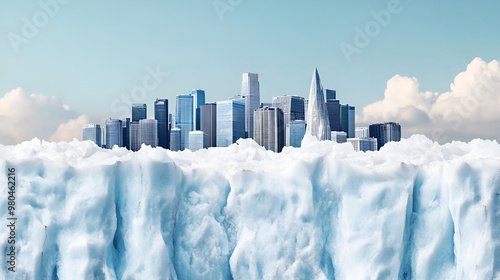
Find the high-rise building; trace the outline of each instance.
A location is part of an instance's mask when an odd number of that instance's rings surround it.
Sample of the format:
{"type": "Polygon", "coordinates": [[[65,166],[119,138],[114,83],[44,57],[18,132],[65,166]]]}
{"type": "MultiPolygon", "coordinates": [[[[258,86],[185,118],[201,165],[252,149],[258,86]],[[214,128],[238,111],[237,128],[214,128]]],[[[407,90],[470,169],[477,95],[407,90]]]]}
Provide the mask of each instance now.
{"type": "Polygon", "coordinates": [[[206,147],[216,147],[217,145],[216,139],[217,131],[217,103],[208,103],[200,107],[200,117],[201,121],[200,126],[200,130],[204,132],[207,136],[207,140],[206,147]]]}
{"type": "Polygon", "coordinates": [[[95,124],[91,123],[83,126],[83,135],[82,140],[85,141],[90,140],[100,147],[102,146],[101,136],[102,134],[101,130],[101,126],[99,124],[95,124]]]}
{"type": "Polygon", "coordinates": [[[181,135],[180,150],[184,150],[184,149],[188,148],[189,140],[189,132],[193,130],[193,97],[190,93],[186,95],[177,95],[176,100],[176,109],[175,126],[181,130],[181,135]]]}
{"type": "Polygon", "coordinates": [[[116,145],[119,147],[123,147],[123,136],[122,121],[117,119],[109,119],[107,120],[106,121],[106,147],[107,149],[111,149],[116,145]]]}
{"type": "Polygon", "coordinates": [[[318,138],[318,140],[329,140],[331,131],[329,123],[328,115],[326,107],[325,98],[323,94],[323,89],[319,75],[317,69],[315,69],[312,80],[311,85],[308,106],[307,125],[306,132],[318,138]]]}
{"type": "Polygon", "coordinates": [[[283,112],[284,116],[285,130],[285,146],[291,146],[290,141],[290,128],[289,130],[290,123],[296,120],[304,120],[305,118],[304,98],[297,96],[289,96],[286,95],[282,96],[273,97],[272,102],[272,107],[280,108],[283,112]]]}
{"type": "Polygon", "coordinates": [[[193,131],[189,132],[189,149],[192,151],[196,151],[202,149],[207,148],[206,144],[207,136],[203,131],[193,131]]]}
{"type": "Polygon", "coordinates": [[[140,127],[139,122],[131,122],[130,125],[130,150],[135,151],[133,152],[140,150],[141,146],[140,133],[140,127]]]}
{"type": "MultiPolygon", "coordinates": [[[[246,98],[240,98],[238,99],[232,99],[225,101],[221,101],[217,102],[216,108],[217,112],[216,121],[216,126],[217,136],[216,134],[217,147],[226,147],[234,143],[241,138],[245,138],[245,108],[246,98]]],[[[253,116],[252,118],[252,124],[253,122],[253,116]]]]}
{"type": "Polygon", "coordinates": [[[142,147],[142,144],[148,145],[152,147],[156,147],[158,143],[158,137],[157,133],[158,131],[157,124],[158,124],[157,120],[151,119],[145,119],[139,121],[139,140],[142,147]]]}
{"type": "Polygon", "coordinates": [[[307,125],[308,110],[308,100],[306,99],[304,99],[304,105],[305,121],[307,125]]]}
{"type": "Polygon", "coordinates": [[[147,117],[147,109],[146,104],[138,103],[134,103],[132,106],[132,122],[137,122],[142,119],[146,119],[147,117]]]}
{"type": "Polygon", "coordinates": [[[172,128],[170,131],[171,136],[170,139],[171,139],[170,148],[171,151],[180,151],[181,149],[181,129],[177,128],[172,128]]]}
{"type": "Polygon", "coordinates": [[[353,145],[355,151],[364,151],[362,152],[371,151],[377,151],[377,139],[375,138],[350,138],[346,140],[353,145]]]}
{"type": "Polygon", "coordinates": [[[326,100],[336,100],[336,90],[325,89],[326,100]]]}
{"type": "Polygon", "coordinates": [[[369,136],[377,139],[378,149],[382,148],[385,144],[391,141],[401,141],[401,128],[400,123],[390,122],[383,123],[373,124],[369,126],[369,136]]]}
{"type": "Polygon", "coordinates": [[[157,124],[158,146],[165,149],[169,149],[170,139],[169,126],[168,99],[156,99],[154,104],[155,112],[155,119],[157,122],[157,124]]]}
{"type": "Polygon", "coordinates": [[[169,124],[168,128],[169,132],[174,126],[174,118],[173,114],[169,113],[168,118],[168,126],[169,124]]]}
{"type": "Polygon", "coordinates": [[[341,105],[339,101],[340,100],[331,99],[327,99],[326,103],[326,107],[327,109],[329,122],[331,131],[341,131],[341,105]]]}
{"type": "Polygon", "coordinates": [[[355,138],[368,138],[369,136],[369,132],[368,127],[357,127],[355,130],[355,138]]]}
{"type": "Polygon", "coordinates": [[[284,116],[282,110],[278,108],[274,107],[263,107],[265,108],[260,108],[254,111],[254,135],[253,139],[260,145],[264,147],[268,150],[271,150],[278,153],[282,151],[284,144],[285,129],[284,124],[284,116]]]}
{"type": "Polygon", "coordinates": [[[289,141],[289,146],[295,147],[297,148],[301,147],[301,143],[304,137],[306,130],[306,125],[305,120],[294,120],[296,121],[291,121],[289,127],[285,129],[289,132],[288,133],[290,142],[289,141]]]}
{"type": "Polygon", "coordinates": [[[201,106],[205,104],[205,91],[201,90],[192,90],[193,102],[193,129],[196,130],[200,130],[200,120],[201,112],[200,110],[201,106]]]}
{"type": "Polygon", "coordinates": [[[331,140],[334,142],[339,143],[343,143],[347,142],[347,134],[345,132],[341,131],[332,131],[331,134],[331,140]]]}
{"type": "Polygon", "coordinates": [[[131,121],[130,123],[130,118],[123,118],[122,121],[122,127],[123,133],[122,131],[123,139],[123,146],[126,148],[130,150],[130,127],[131,121]]]}
{"type": "Polygon", "coordinates": [[[243,73],[242,80],[241,95],[246,99],[245,104],[245,130],[247,138],[253,138],[253,123],[254,111],[259,108],[260,104],[260,89],[258,78],[258,74],[252,73],[243,73]]]}
{"type": "Polygon", "coordinates": [[[355,107],[353,106],[349,106],[347,103],[346,105],[342,105],[341,110],[341,130],[347,133],[347,137],[350,138],[354,138],[355,136],[355,107]]]}

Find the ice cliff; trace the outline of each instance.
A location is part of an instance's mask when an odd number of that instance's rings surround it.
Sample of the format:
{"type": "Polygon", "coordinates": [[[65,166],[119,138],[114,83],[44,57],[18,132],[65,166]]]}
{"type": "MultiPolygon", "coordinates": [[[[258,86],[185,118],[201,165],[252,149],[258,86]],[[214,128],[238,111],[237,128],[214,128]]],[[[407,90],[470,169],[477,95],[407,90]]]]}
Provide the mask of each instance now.
{"type": "MultiPolygon", "coordinates": [[[[51,143],[34,140],[14,146],[0,146],[0,181],[6,187],[8,168],[16,168],[16,272],[7,271],[9,228],[0,226],[0,243],[3,249],[0,278],[5,279],[500,279],[500,145],[494,141],[476,140],[469,143],[456,142],[442,146],[422,136],[414,136],[397,143],[389,143],[378,152],[354,152],[350,143],[304,141],[303,148],[285,148],[281,154],[266,151],[251,140],[241,140],[227,148],[212,148],[207,150],[174,152],[146,147],[135,153],[119,148],[103,150],[89,142],[51,143]]],[[[7,225],[7,187],[0,194],[0,219],[7,225]]]]}

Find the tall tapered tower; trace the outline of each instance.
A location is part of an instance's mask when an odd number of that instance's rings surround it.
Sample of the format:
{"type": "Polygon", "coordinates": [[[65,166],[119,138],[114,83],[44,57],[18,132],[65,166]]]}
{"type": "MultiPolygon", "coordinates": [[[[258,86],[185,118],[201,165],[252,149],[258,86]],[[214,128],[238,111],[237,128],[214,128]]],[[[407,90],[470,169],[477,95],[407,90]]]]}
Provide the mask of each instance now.
{"type": "Polygon", "coordinates": [[[324,96],[323,89],[317,69],[315,69],[312,80],[308,104],[307,117],[306,119],[307,123],[307,128],[306,133],[316,137],[320,140],[329,140],[331,131],[329,123],[328,115],[324,96]]]}

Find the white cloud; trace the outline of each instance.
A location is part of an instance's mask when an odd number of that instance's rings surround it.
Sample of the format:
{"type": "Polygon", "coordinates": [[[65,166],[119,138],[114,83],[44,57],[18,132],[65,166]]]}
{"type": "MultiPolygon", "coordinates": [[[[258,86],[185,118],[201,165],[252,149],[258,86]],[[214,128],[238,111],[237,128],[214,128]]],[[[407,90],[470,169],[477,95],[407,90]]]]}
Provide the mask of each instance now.
{"type": "Polygon", "coordinates": [[[70,129],[71,127],[84,121],[86,117],[79,116],[66,105],[63,104],[59,98],[52,96],[39,95],[35,94],[27,95],[22,88],[17,88],[5,94],[0,100],[0,144],[14,144],[37,137],[44,140],[55,139],[68,139],[71,130],[74,134],[71,138],[76,137],[80,137],[81,132],[77,134],[75,129],[70,129]],[[75,120],[73,124],[70,120],[75,120]]]}
{"type": "Polygon", "coordinates": [[[59,126],[56,131],[49,139],[49,141],[57,142],[61,141],[65,141],[67,142],[71,141],[75,138],[82,141],[82,126],[86,124],[90,123],[89,117],[86,115],[81,115],[76,119],[72,119],[67,122],[60,125],[59,126]]]}
{"type": "Polygon", "coordinates": [[[358,123],[365,125],[378,122],[393,121],[401,123],[403,138],[415,133],[423,134],[439,142],[446,142],[454,140],[468,141],[475,138],[500,139],[500,66],[499,61],[494,60],[488,63],[477,57],[470,63],[465,71],[457,75],[450,87],[450,91],[443,93],[421,92],[416,78],[403,77],[396,75],[388,81],[383,100],[370,104],[363,108],[362,116],[358,119],[358,123]]]}

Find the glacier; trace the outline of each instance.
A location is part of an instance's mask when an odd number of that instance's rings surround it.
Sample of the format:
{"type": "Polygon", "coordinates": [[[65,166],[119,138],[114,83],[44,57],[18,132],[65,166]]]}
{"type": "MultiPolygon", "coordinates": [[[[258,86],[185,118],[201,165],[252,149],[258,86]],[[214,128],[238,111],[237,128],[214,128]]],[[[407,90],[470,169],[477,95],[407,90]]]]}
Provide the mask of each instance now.
{"type": "MultiPolygon", "coordinates": [[[[468,143],[457,142],[441,145],[421,135],[416,135],[396,143],[388,143],[378,152],[355,152],[350,144],[304,139],[302,148],[285,147],[282,153],[267,151],[249,139],[241,139],[230,147],[178,152],[144,146],[136,153],[123,148],[101,149],[88,141],[51,143],[36,139],[13,146],[0,146],[0,169],[16,168],[17,185],[16,273],[7,270],[6,260],[8,228],[2,225],[0,242],[4,252],[0,269],[0,279],[500,279],[500,146],[496,141],[474,140],[468,143]]],[[[0,194],[1,218],[7,224],[7,188],[0,194]]],[[[0,181],[7,183],[7,171],[0,173],[0,181]]]]}

